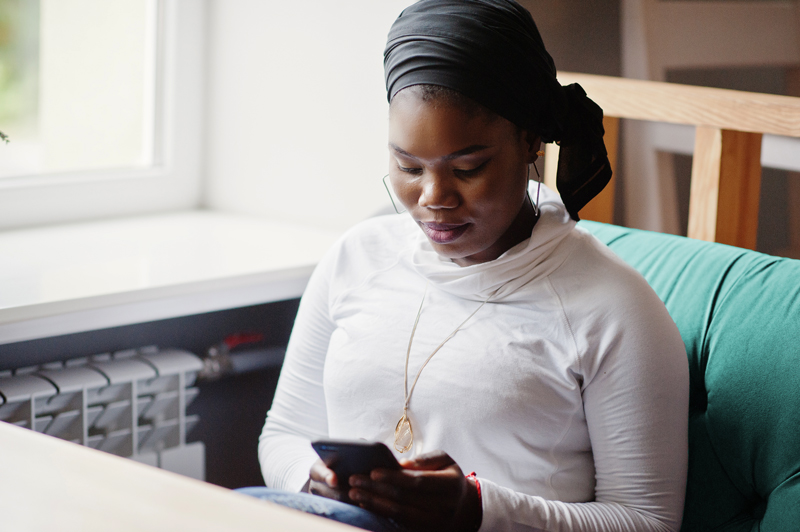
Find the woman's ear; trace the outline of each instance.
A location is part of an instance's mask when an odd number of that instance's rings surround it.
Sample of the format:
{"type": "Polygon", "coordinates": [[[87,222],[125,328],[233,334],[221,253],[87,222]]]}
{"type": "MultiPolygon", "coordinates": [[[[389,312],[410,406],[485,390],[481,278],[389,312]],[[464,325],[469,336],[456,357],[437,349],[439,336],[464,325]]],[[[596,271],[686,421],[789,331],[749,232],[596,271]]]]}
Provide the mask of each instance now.
{"type": "Polygon", "coordinates": [[[541,136],[534,133],[532,131],[524,130],[523,134],[527,147],[527,153],[528,163],[531,164],[537,160],[541,152],[541,136]]]}

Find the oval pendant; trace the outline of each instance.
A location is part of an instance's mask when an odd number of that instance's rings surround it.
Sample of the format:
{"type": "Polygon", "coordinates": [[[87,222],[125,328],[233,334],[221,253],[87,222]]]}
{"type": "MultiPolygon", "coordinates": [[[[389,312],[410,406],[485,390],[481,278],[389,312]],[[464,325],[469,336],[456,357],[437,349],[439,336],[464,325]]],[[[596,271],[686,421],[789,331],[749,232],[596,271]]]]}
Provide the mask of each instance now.
{"type": "Polygon", "coordinates": [[[398,422],[395,431],[395,435],[394,446],[397,451],[401,453],[405,453],[411,449],[413,445],[413,432],[410,420],[404,414],[398,422]]]}

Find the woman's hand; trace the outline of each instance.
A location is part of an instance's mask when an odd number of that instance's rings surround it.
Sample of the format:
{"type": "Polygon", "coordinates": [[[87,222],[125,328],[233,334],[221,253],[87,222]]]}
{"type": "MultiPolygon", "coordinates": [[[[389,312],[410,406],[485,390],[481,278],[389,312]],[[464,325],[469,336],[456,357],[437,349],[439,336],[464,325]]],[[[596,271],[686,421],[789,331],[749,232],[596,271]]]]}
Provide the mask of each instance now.
{"type": "Polygon", "coordinates": [[[351,488],[348,494],[350,499],[360,506],[383,516],[390,517],[414,530],[449,531],[478,531],[482,517],[482,509],[475,482],[467,479],[460,468],[443,450],[420,455],[416,459],[400,462],[404,469],[400,471],[374,469],[369,476],[355,475],[350,477],[351,488]]]}
{"type": "Polygon", "coordinates": [[[320,458],[312,466],[310,470],[310,480],[308,486],[308,492],[317,495],[339,501],[350,502],[347,496],[347,488],[340,488],[337,476],[332,470],[327,467],[320,458]]]}

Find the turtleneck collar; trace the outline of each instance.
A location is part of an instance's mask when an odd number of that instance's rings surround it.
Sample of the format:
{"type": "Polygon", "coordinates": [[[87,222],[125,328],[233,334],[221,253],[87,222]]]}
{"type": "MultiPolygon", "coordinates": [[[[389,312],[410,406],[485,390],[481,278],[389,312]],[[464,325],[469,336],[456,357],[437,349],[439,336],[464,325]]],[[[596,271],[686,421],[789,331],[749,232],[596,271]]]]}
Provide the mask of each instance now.
{"type": "MultiPolygon", "coordinates": [[[[534,226],[531,237],[513,247],[494,260],[478,264],[462,267],[436,253],[423,233],[419,230],[410,263],[414,269],[434,286],[444,291],[466,299],[483,301],[496,292],[491,298],[493,302],[513,300],[518,289],[535,279],[548,275],[557,265],[545,261],[575,226],[575,221],[571,219],[558,194],[542,185],[540,199],[540,218],[534,226]]],[[[532,181],[529,194],[535,199],[537,183],[532,181]]]]}

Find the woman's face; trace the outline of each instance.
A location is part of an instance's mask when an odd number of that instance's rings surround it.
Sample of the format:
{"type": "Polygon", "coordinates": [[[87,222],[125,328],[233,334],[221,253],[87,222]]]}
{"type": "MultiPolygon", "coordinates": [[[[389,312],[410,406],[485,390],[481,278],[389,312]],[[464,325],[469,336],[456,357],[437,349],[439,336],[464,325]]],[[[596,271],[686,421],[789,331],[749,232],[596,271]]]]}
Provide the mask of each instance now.
{"type": "Polygon", "coordinates": [[[536,160],[541,140],[527,131],[522,131],[506,119],[490,113],[471,113],[456,106],[434,101],[425,101],[413,91],[407,89],[394,96],[390,112],[389,142],[391,183],[399,199],[426,235],[436,252],[462,266],[493,260],[512,247],[530,236],[535,219],[532,207],[527,199],[528,165],[536,160]]]}

